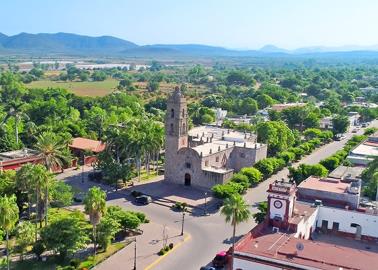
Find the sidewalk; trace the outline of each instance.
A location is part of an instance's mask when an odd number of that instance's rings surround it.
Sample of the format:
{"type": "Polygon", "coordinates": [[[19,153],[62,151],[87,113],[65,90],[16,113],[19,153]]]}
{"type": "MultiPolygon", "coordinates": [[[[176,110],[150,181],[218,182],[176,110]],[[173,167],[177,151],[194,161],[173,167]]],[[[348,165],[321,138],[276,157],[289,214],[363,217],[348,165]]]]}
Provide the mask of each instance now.
{"type": "MultiPolygon", "coordinates": [[[[137,255],[136,259],[137,265],[137,269],[152,269],[166,256],[174,256],[174,250],[169,252],[167,255],[163,256],[156,255],[163,246],[163,234],[164,226],[156,223],[141,224],[141,228],[144,232],[143,234],[137,237],[137,255]]],[[[134,253],[135,243],[132,243],[127,246],[94,268],[95,270],[132,270],[134,266],[134,253]]],[[[167,236],[167,245],[172,242],[174,245],[177,249],[183,242],[189,239],[189,235],[179,236],[180,232],[172,228],[165,227],[165,231],[167,236]]]]}

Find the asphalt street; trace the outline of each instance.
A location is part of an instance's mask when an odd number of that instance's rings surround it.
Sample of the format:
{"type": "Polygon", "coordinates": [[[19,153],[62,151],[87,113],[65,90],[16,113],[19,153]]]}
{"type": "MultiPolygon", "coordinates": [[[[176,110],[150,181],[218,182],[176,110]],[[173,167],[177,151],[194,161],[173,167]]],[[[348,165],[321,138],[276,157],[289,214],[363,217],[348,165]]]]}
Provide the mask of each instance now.
{"type": "MultiPolygon", "coordinates": [[[[203,216],[195,214],[186,214],[184,230],[192,236],[189,240],[173,253],[168,256],[153,268],[157,270],[173,270],[177,269],[186,270],[199,270],[201,266],[209,264],[216,253],[222,250],[227,250],[231,244],[232,228],[230,224],[226,224],[223,216],[218,212],[207,216],[203,216]]],[[[144,206],[136,205],[131,201],[122,196],[117,193],[113,193],[113,197],[108,197],[108,203],[131,209],[145,212],[153,222],[165,225],[180,230],[182,217],[181,213],[175,212],[168,208],[157,204],[152,203],[144,206]]],[[[288,170],[285,168],[254,188],[249,189],[245,195],[252,212],[256,212],[256,207],[259,202],[266,200],[268,187],[271,182],[283,178],[287,179],[288,170]]],[[[323,146],[304,158],[293,166],[297,166],[302,163],[310,164],[314,164],[340,150],[353,135],[350,131],[344,140],[340,141],[335,141],[323,146]]],[[[239,225],[237,228],[237,239],[256,226],[252,218],[250,221],[239,225]]],[[[378,121],[373,121],[370,126],[378,127],[378,121]]],[[[364,130],[360,129],[357,134],[362,134],[364,130]]]]}

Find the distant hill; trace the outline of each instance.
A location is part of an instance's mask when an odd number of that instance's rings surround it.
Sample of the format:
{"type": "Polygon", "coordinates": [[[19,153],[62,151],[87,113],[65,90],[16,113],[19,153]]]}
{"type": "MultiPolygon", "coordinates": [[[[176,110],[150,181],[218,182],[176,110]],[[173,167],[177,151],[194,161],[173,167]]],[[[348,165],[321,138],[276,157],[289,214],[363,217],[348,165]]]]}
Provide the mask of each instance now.
{"type": "Polygon", "coordinates": [[[193,56],[206,57],[217,57],[221,56],[230,57],[317,57],[346,57],[350,58],[357,57],[378,57],[378,45],[368,46],[352,46],[330,47],[319,46],[299,48],[294,50],[288,50],[280,48],[274,45],[267,45],[258,50],[241,50],[229,49],[217,46],[213,46],[198,44],[157,44],[140,46],[132,42],[111,36],[105,36],[95,37],[66,33],[61,33],[49,34],[45,33],[35,34],[22,33],[12,36],[8,36],[4,34],[0,33],[0,55],[14,54],[37,55],[52,55],[56,54],[65,55],[78,55],[134,57],[189,57],[193,56]]]}
{"type": "Polygon", "coordinates": [[[0,42],[3,47],[12,51],[21,52],[32,52],[55,53],[110,53],[118,52],[127,49],[138,47],[139,46],[131,42],[110,36],[92,37],[66,33],[46,34],[42,33],[38,34],[21,33],[13,36],[7,36],[3,34],[0,35],[0,42]]]}

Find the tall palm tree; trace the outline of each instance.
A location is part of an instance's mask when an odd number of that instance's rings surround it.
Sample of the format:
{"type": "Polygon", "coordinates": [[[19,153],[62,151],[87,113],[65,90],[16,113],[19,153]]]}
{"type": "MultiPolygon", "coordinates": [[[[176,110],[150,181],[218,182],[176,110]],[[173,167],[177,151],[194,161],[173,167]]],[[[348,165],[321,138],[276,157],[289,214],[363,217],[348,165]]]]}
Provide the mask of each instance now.
{"type": "MultiPolygon", "coordinates": [[[[39,151],[41,156],[44,160],[44,164],[51,174],[54,169],[63,167],[64,162],[69,162],[71,158],[69,151],[67,151],[67,144],[60,138],[53,133],[49,131],[43,133],[37,137],[37,142],[35,145],[35,149],[39,151]]],[[[45,208],[46,206],[45,220],[46,226],[48,222],[48,186],[46,186],[45,195],[45,208]]]]}
{"type": "Polygon", "coordinates": [[[96,228],[99,223],[100,223],[101,217],[105,214],[106,210],[106,193],[98,187],[92,187],[88,192],[84,200],[85,212],[85,213],[89,215],[91,224],[92,224],[93,228],[94,253],[94,258],[96,255],[96,236],[97,238],[96,232],[96,228]]]}
{"type": "Polygon", "coordinates": [[[16,198],[15,195],[8,197],[5,195],[4,197],[0,197],[0,226],[6,233],[6,238],[7,260],[7,269],[9,270],[10,268],[9,253],[9,233],[14,227],[19,218],[19,209],[16,202],[16,198]]]}
{"type": "Polygon", "coordinates": [[[24,103],[20,102],[16,102],[12,101],[6,106],[7,113],[6,117],[3,119],[2,124],[2,125],[10,118],[14,118],[15,122],[15,134],[17,146],[19,143],[19,124],[22,119],[24,119],[28,121],[30,119],[29,117],[23,110],[24,103]]]}
{"type": "Polygon", "coordinates": [[[225,199],[224,201],[224,205],[221,210],[221,214],[225,216],[226,223],[230,222],[233,227],[232,248],[232,258],[231,269],[233,269],[234,257],[235,240],[236,230],[236,226],[241,223],[244,222],[248,221],[251,216],[251,213],[246,202],[243,198],[243,197],[238,194],[235,194],[230,197],[225,199]]]}

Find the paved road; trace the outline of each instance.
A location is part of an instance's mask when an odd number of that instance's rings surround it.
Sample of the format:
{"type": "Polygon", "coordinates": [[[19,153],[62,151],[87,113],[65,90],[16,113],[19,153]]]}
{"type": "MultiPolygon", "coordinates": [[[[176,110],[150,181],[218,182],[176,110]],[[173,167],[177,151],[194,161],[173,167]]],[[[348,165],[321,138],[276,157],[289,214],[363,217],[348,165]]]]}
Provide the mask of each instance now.
{"type": "MultiPolygon", "coordinates": [[[[191,235],[191,239],[163,260],[152,269],[159,270],[172,270],[176,269],[189,270],[197,270],[202,266],[208,264],[218,251],[228,249],[231,243],[230,238],[232,234],[232,229],[230,225],[225,223],[224,218],[218,212],[209,216],[205,216],[188,215],[185,220],[185,231],[191,235]]],[[[109,197],[109,203],[145,212],[153,222],[166,225],[177,229],[181,229],[181,214],[160,205],[152,204],[145,206],[137,206],[123,197],[118,196],[114,193],[114,198],[109,197]]],[[[255,213],[257,203],[266,200],[267,196],[266,191],[270,183],[277,179],[287,178],[288,170],[284,169],[256,187],[248,191],[245,197],[251,206],[251,211],[255,213]]],[[[340,150],[353,134],[348,133],[347,138],[341,141],[333,142],[320,148],[296,164],[296,166],[301,163],[314,164],[340,150]]],[[[237,232],[238,237],[243,235],[256,225],[252,219],[249,222],[238,225],[237,232]]],[[[378,121],[375,121],[372,126],[378,127],[378,121]]],[[[123,269],[132,269],[131,265],[123,269]]],[[[362,134],[362,130],[358,133],[362,134]]]]}
{"type": "MultiPolygon", "coordinates": [[[[197,270],[202,266],[207,264],[212,259],[216,252],[229,247],[232,230],[230,225],[225,223],[224,217],[217,213],[207,217],[189,217],[186,222],[186,229],[192,236],[191,240],[175,252],[174,256],[167,258],[158,265],[155,269],[164,270],[183,269],[188,270],[197,270]]],[[[267,197],[266,191],[270,183],[277,179],[286,178],[289,170],[285,169],[273,176],[256,187],[248,191],[245,197],[251,206],[251,211],[256,212],[256,205],[258,202],[265,201],[267,197]]],[[[302,159],[297,165],[301,163],[314,164],[343,148],[344,144],[355,134],[348,133],[343,141],[336,141],[324,146],[302,159]]],[[[173,224],[180,219],[178,216],[167,209],[152,205],[142,210],[149,213],[152,218],[160,220],[164,222],[171,220],[173,224]]],[[[237,235],[242,236],[255,226],[255,222],[252,220],[237,227],[237,235]]],[[[374,121],[370,126],[378,127],[378,121],[374,121]]],[[[356,134],[363,134],[362,129],[356,134]]],[[[179,225],[179,222],[175,224],[179,225]]]]}

